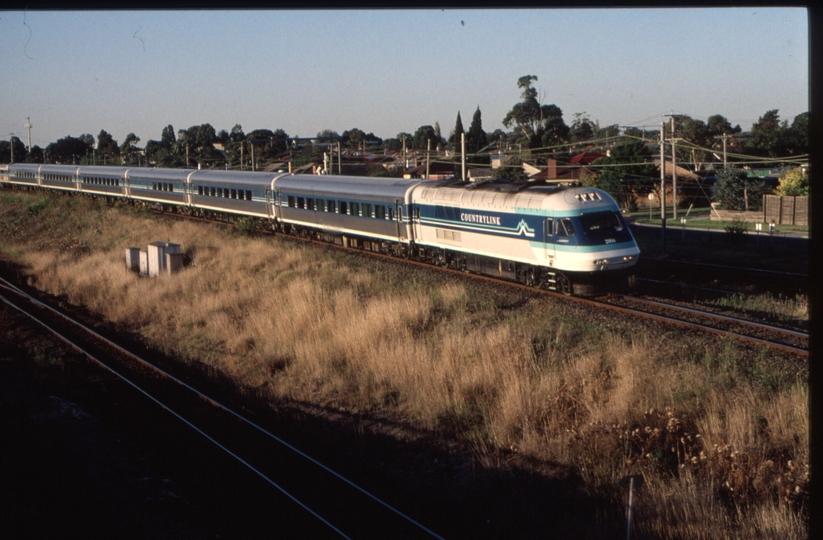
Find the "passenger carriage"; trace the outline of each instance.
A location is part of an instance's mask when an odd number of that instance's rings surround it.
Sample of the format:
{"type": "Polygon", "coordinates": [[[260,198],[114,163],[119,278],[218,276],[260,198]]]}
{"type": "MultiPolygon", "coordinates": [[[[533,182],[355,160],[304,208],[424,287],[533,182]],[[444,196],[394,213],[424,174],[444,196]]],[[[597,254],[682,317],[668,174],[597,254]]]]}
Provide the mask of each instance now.
{"type": "Polygon", "coordinates": [[[267,219],[274,219],[274,211],[271,200],[274,180],[283,174],[271,172],[253,172],[206,170],[196,170],[189,176],[190,204],[205,216],[212,212],[251,216],[267,219]]]}
{"type": "MultiPolygon", "coordinates": [[[[422,181],[418,179],[406,179],[367,177],[302,175],[288,175],[278,178],[275,183],[276,195],[275,203],[278,220],[287,228],[318,230],[327,240],[345,244],[355,241],[383,240],[408,245],[412,238],[409,210],[411,203],[411,190],[422,181]]],[[[386,251],[388,243],[381,246],[366,246],[376,250],[386,251]]]]}
{"type": "Polygon", "coordinates": [[[35,186],[39,185],[39,169],[42,165],[38,164],[22,163],[15,163],[8,165],[8,178],[6,181],[12,184],[27,186],[35,186]]]}
{"type": "Polygon", "coordinates": [[[106,196],[117,197],[124,197],[126,185],[125,179],[125,175],[128,168],[120,167],[80,166],[77,172],[77,177],[80,188],[84,193],[88,193],[106,196]]]}
{"type": "Polygon", "coordinates": [[[39,182],[40,186],[65,191],[77,191],[79,188],[77,180],[77,172],[80,166],[72,165],[41,165],[38,170],[39,182]]]}
{"type": "Polygon", "coordinates": [[[189,201],[187,197],[187,179],[194,170],[190,169],[135,168],[128,168],[125,173],[126,187],[125,195],[132,199],[153,203],[185,207],[189,205],[189,201]]]}

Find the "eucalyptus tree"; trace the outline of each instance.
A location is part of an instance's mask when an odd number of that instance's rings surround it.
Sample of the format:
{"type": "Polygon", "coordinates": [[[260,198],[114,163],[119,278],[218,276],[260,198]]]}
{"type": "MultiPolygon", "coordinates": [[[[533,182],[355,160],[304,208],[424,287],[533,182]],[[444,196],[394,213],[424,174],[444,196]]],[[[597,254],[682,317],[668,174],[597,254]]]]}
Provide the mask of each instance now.
{"type": "Polygon", "coordinates": [[[532,86],[532,82],[539,79],[534,75],[526,75],[518,79],[518,87],[522,89],[521,97],[522,101],[514,105],[504,118],[503,125],[508,128],[514,128],[518,136],[518,140],[528,144],[529,148],[537,148],[543,146],[555,146],[568,141],[569,133],[569,128],[562,119],[562,110],[555,105],[539,104],[537,90],[532,86]]]}

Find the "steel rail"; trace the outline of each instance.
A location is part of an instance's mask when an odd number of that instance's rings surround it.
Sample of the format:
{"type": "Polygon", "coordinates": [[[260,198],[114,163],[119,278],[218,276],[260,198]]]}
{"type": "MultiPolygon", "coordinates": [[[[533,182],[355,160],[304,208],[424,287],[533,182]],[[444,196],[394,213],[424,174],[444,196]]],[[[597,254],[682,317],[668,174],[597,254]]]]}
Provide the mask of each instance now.
{"type": "MultiPolygon", "coordinates": [[[[192,392],[199,398],[231,415],[325,471],[434,538],[445,540],[423,525],[312,457],[268,431],[261,426],[224,405],[162,369],[141,358],[77,321],[31,296],[3,278],[0,278],[0,288],[13,292],[28,301],[55,314],[64,320],[81,329],[89,335],[103,342],[147,368],[192,392]]],[[[344,538],[349,538],[331,524],[266,476],[188,421],[119,373],[34,316],[0,295],[0,300],[29,317],[74,349],[141,392],[233,457],[309,512],[344,538]]]]}
{"type": "Polygon", "coordinates": [[[730,316],[687,307],[669,304],[650,299],[627,295],[613,293],[613,296],[643,303],[680,311],[733,323],[757,328],[789,336],[808,339],[810,334],[805,332],[784,328],[730,316]]]}
{"type": "MultiPolygon", "coordinates": [[[[706,325],[666,316],[652,313],[645,311],[611,304],[606,301],[576,298],[576,300],[587,303],[591,305],[608,309],[621,313],[627,313],[665,323],[679,326],[695,330],[699,330],[726,337],[730,337],[742,342],[753,343],[780,350],[808,358],[809,354],[809,350],[752,336],[748,336],[706,325]]],[[[679,306],[671,306],[664,304],[667,308],[676,309],[679,306]]]]}

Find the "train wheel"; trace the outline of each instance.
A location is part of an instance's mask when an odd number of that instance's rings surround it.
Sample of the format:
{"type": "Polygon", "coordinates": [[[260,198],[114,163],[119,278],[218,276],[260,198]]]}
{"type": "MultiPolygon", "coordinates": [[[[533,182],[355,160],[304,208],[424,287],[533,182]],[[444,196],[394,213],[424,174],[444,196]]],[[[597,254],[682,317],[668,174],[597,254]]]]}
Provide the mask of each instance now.
{"type": "Polygon", "coordinates": [[[570,280],[566,276],[562,274],[558,274],[556,280],[557,278],[557,291],[569,296],[572,294],[572,286],[570,280]]]}

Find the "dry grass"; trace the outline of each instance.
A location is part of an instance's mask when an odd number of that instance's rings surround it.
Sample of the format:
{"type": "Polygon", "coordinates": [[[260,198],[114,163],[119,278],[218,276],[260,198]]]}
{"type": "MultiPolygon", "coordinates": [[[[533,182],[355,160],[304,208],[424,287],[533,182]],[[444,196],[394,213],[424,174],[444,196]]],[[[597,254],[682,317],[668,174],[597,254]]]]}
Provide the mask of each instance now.
{"type": "MultiPolygon", "coordinates": [[[[15,226],[1,252],[28,265],[31,283],[87,307],[121,327],[140,333],[158,348],[187,360],[204,362],[263,394],[352,410],[371,410],[397,415],[421,427],[478,442],[480,448],[508,449],[539,460],[551,460],[576,466],[592,492],[610,503],[611,520],[620,521],[623,495],[615,485],[626,474],[643,474],[647,482],[639,496],[636,527],[639,537],[710,538],[804,538],[808,478],[808,390],[804,379],[776,367],[767,356],[751,357],[733,344],[708,340],[685,344],[645,330],[641,338],[604,330],[568,316],[561,305],[535,300],[503,313],[492,300],[471,295],[464,285],[410,282],[397,275],[364,270],[346,256],[297,247],[277,239],[243,238],[234,231],[207,225],[147,218],[139,213],[74,201],[73,208],[85,204],[87,215],[37,230],[38,238],[54,238],[54,244],[27,250],[26,222],[35,219],[24,210],[33,201],[22,195],[20,200],[0,204],[2,223],[15,226]],[[146,280],[124,269],[124,249],[160,239],[181,243],[192,261],[180,274],[146,280]]],[[[60,205],[52,200],[37,212],[41,218],[60,205]]]]}

